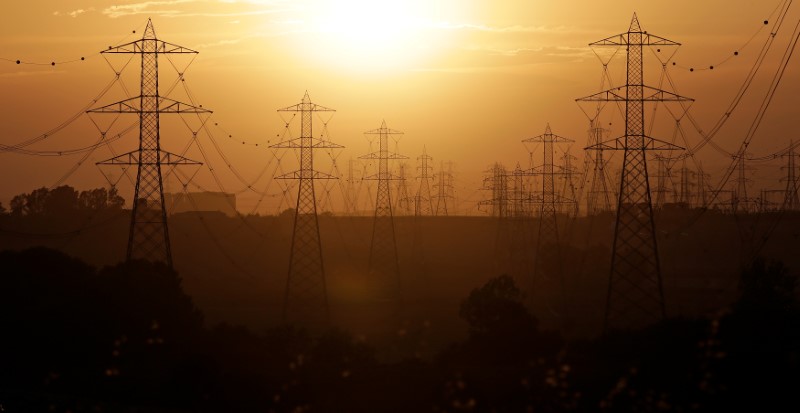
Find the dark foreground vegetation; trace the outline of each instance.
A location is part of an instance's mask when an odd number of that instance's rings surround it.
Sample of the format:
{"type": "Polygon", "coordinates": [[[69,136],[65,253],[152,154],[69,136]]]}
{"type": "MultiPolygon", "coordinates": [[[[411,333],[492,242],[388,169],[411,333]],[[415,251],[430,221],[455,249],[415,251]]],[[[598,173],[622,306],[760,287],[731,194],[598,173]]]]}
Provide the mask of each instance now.
{"type": "Polygon", "coordinates": [[[230,325],[205,326],[203,316],[183,290],[179,275],[163,266],[136,261],[98,269],[49,248],[0,252],[0,411],[11,412],[481,412],[640,411],[800,411],[797,390],[800,383],[800,309],[796,293],[797,279],[780,263],[759,260],[741,272],[739,299],[726,311],[710,319],[670,319],[643,331],[610,334],[596,339],[566,341],[557,333],[544,330],[522,303],[522,294],[511,277],[500,276],[473,290],[454,311],[468,327],[469,336],[424,359],[409,351],[390,362],[377,356],[384,349],[374,348],[359,338],[337,329],[313,336],[287,326],[257,332],[230,325]]]}

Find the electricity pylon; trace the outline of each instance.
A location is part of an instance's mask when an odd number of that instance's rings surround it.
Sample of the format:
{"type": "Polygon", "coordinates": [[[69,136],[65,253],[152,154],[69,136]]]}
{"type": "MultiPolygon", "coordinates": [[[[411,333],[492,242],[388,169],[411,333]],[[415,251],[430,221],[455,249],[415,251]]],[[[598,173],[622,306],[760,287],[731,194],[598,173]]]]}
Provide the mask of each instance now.
{"type": "Polygon", "coordinates": [[[497,218],[504,218],[508,216],[508,173],[503,165],[499,163],[495,163],[486,173],[490,174],[483,180],[483,189],[491,191],[491,198],[480,202],[479,205],[489,205],[491,208],[491,216],[497,218]]]}
{"type": "Polygon", "coordinates": [[[506,180],[511,192],[507,196],[507,206],[509,237],[509,257],[512,275],[522,286],[530,282],[532,263],[530,224],[531,217],[530,206],[533,201],[529,190],[526,186],[526,179],[530,174],[522,169],[518,163],[515,168],[506,180]]]}
{"type": "Polygon", "coordinates": [[[419,163],[418,167],[419,173],[418,178],[420,182],[417,193],[415,197],[415,216],[428,216],[433,215],[434,210],[430,190],[430,172],[433,170],[429,163],[433,158],[427,154],[426,147],[423,147],[423,154],[417,158],[419,163]]]}
{"type": "Polygon", "coordinates": [[[597,126],[597,119],[590,121],[589,138],[589,147],[585,150],[594,152],[591,158],[592,166],[592,176],[590,179],[590,185],[587,194],[587,214],[593,215],[612,210],[612,192],[610,189],[610,179],[606,170],[607,162],[604,158],[603,148],[597,147],[603,140],[607,131],[601,127],[597,126]]]}
{"type": "Polygon", "coordinates": [[[753,198],[748,197],[747,190],[748,183],[750,180],[747,176],[746,172],[751,169],[746,164],[746,153],[742,152],[740,156],[735,156],[737,164],[737,178],[734,184],[736,185],[733,191],[732,207],[734,213],[747,213],[754,212],[754,206],[757,202],[753,198]]]}
{"type": "Polygon", "coordinates": [[[396,192],[397,192],[396,203],[396,210],[403,215],[411,215],[412,211],[411,202],[412,204],[412,199],[409,195],[407,181],[407,175],[406,171],[408,166],[406,162],[400,162],[398,169],[398,180],[396,192]]]}
{"type": "Polygon", "coordinates": [[[299,180],[297,200],[296,204],[288,275],[283,306],[283,321],[312,328],[323,328],[328,326],[330,322],[329,309],[318,219],[314,181],[324,179],[335,179],[337,178],[314,169],[314,151],[319,149],[343,147],[325,139],[314,137],[313,122],[314,114],[320,112],[334,112],[334,110],[311,102],[308,92],[306,92],[301,103],[278,110],[278,112],[300,112],[300,136],[271,145],[271,148],[300,149],[300,169],[275,178],[299,180]]]}
{"type": "Polygon", "coordinates": [[[495,270],[502,273],[509,270],[508,265],[510,258],[511,246],[509,242],[510,238],[509,195],[509,175],[505,167],[501,163],[496,162],[485,172],[489,175],[483,179],[483,189],[491,192],[491,198],[483,200],[479,202],[479,208],[485,206],[489,206],[492,217],[497,219],[497,224],[494,251],[494,260],[495,270]]]}
{"type": "Polygon", "coordinates": [[[577,195],[575,181],[575,175],[581,175],[573,165],[573,161],[577,161],[576,157],[570,154],[569,149],[567,149],[562,158],[563,162],[563,172],[564,184],[561,192],[562,199],[570,200],[572,201],[563,203],[561,210],[572,217],[577,217],[579,212],[579,208],[577,200],[577,195]]]}
{"type": "Polygon", "coordinates": [[[212,111],[160,96],[159,81],[158,56],[164,54],[198,54],[196,51],[157,39],[152,21],[148,20],[142,39],[103,50],[101,54],[141,54],[140,95],[111,104],[86,111],[90,113],[138,114],[139,118],[139,149],[96,163],[101,165],[137,166],[137,175],[131,217],[126,260],[138,259],[156,262],[162,262],[172,267],[172,259],[163,189],[162,166],[200,165],[200,163],[161,149],[160,134],[160,114],[204,114],[212,111]]]}
{"type": "Polygon", "coordinates": [[[574,200],[568,199],[558,194],[555,188],[555,180],[557,175],[565,176],[566,172],[563,167],[557,167],[554,162],[554,143],[571,143],[573,140],[553,134],[549,123],[545,130],[544,134],[523,140],[526,143],[542,144],[543,152],[543,163],[530,169],[529,174],[542,177],[542,188],[539,200],[539,225],[536,246],[534,273],[531,282],[532,294],[536,294],[539,300],[545,300],[544,304],[552,312],[557,312],[551,304],[552,291],[537,291],[537,285],[547,288],[557,285],[563,305],[565,298],[565,289],[561,265],[557,213],[562,205],[570,205],[574,200]]]}
{"type": "Polygon", "coordinates": [[[378,135],[379,145],[378,151],[360,157],[360,159],[378,160],[378,173],[364,179],[378,181],[372,239],[370,250],[369,267],[369,281],[379,298],[400,301],[400,279],[397,249],[391,199],[390,181],[401,179],[390,173],[389,160],[407,159],[407,157],[389,151],[389,137],[395,135],[402,135],[402,132],[394,130],[388,128],[384,120],[380,128],[365,132],[366,135],[378,135]]]}
{"type": "Polygon", "coordinates": [[[673,202],[675,192],[672,180],[672,165],[670,165],[670,159],[656,154],[655,159],[657,163],[656,182],[656,187],[654,191],[656,194],[654,205],[656,209],[662,209],[667,202],[668,194],[673,194],[673,202]]]}
{"type": "Polygon", "coordinates": [[[441,161],[440,164],[440,169],[437,175],[437,181],[434,186],[437,190],[435,216],[448,216],[448,199],[454,199],[453,194],[452,196],[453,188],[452,161],[447,163],[447,170],[445,167],[445,162],[441,161]]]}
{"type": "Polygon", "coordinates": [[[691,173],[687,165],[687,160],[683,158],[681,167],[679,171],[679,178],[680,184],[678,192],[678,197],[676,202],[684,208],[689,208],[691,205],[693,197],[692,187],[695,185],[691,181],[691,173]]]}
{"type": "Polygon", "coordinates": [[[663,319],[666,315],[661,272],[659,260],[647,165],[647,152],[653,150],[678,150],[683,149],[671,144],[645,135],[644,102],[688,102],[693,100],[673,93],[644,85],[643,56],[643,46],[662,48],[681,45],[676,42],[650,34],[642,30],[636,14],[634,14],[628,31],[590,44],[590,47],[625,47],[627,56],[627,80],[625,86],[610,89],[578,100],[592,102],[624,102],[626,129],[623,137],[595,145],[595,148],[604,148],[624,151],[611,263],[611,268],[604,321],[604,331],[614,328],[635,328],[663,319]]]}
{"type": "Polygon", "coordinates": [[[556,212],[559,210],[558,206],[574,202],[558,194],[555,189],[555,176],[567,174],[563,167],[557,167],[554,162],[554,143],[571,143],[573,140],[553,134],[549,123],[545,130],[544,134],[523,140],[526,143],[541,143],[543,150],[543,163],[531,169],[528,174],[542,176],[542,189],[539,208],[540,214],[540,221],[537,245],[557,244],[559,240],[556,212]]]}
{"type": "Polygon", "coordinates": [[[790,142],[789,150],[783,157],[787,158],[787,164],[784,168],[786,172],[786,177],[781,180],[786,181],[786,186],[782,208],[782,210],[795,211],[800,207],[800,196],[798,193],[798,185],[800,185],[800,181],[798,178],[796,161],[797,155],[794,150],[794,146],[792,142],[790,142]]]}

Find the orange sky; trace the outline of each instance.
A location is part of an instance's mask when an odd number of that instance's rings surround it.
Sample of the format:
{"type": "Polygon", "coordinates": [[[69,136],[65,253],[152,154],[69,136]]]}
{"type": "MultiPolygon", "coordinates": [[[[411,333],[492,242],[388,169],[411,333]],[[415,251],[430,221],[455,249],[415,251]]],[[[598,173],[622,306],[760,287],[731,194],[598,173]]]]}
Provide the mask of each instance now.
{"type": "MultiPolygon", "coordinates": [[[[253,182],[272,156],[266,145],[282,132],[283,123],[275,109],[296,104],[307,89],[315,102],[338,110],[329,125],[330,138],[346,147],[338,157],[340,173],[346,173],[347,160],[371,151],[363,131],[377,128],[384,118],[390,127],[404,131],[399,151],[415,159],[425,144],[437,167],[440,160],[455,162],[457,192],[462,201],[459,211],[475,213],[483,171],[494,161],[527,166],[529,160],[521,139],[541,134],[549,121],[555,133],[576,140],[570,152],[582,159],[588,121],[574,100],[599,90],[602,66],[587,43],[626,31],[634,10],[647,31],[683,43],[673,59],[679,64],[670,70],[681,94],[698,99],[691,111],[706,130],[710,129],[739,88],[773,25],[763,25],[782,1],[696,0],[602,2],[587,0],[440,1],[186,0],[120,1],[98,0],[40,0],[5,10],[0,25],[0,59],[0,83],[0,142],[13,145],[51,129],[87,105],[115,75],[97,51],[140,37],[148,17],[153,19],[159,38],[200,51],[185,77],[193,98],[213,111],[214,138],[245,181],[253,182]],[[12,61],[41,62],[72,60],[84,56],[87,60],[54,66],[18,65],[12,61]],[[738,49],[739,56],[719,65],[738,49]],[[716,65],[715,70],[686,70],[716,65]],[[749,46],[739,49],[757,32],[749,46]]],[[[55,183],[80,159],[80,155],[44,158],[0,152],[0,200],[5,206],[12,195],[55,183]]],[[[794,139],[798,65],[792,62],[751,149],[754,157],[771,153],[794,139]]],[[[731,152],[742,140],[783,53],[800,12],[792,9],[758,78],[724,130],[714,140],[731,152]]],[[[64,130],[31,148],[39,150],[61,150],[90,145],[99,134],[86,115],[64,130]]],[[[100,187],[105,181],[94,163],[112,156],[109,148],[99,148],[65,183],[79,188],[100,187]]],[[[260,212],[274,212],[279,206],[278,187],[265,177],[239,196],[245,213],[267,189],[260,212]]],[[[192,136],[179,120],[163,117],[162,148],[179,153],[192,136]]],[[[201,141],[224,189],[235,193],[246,187],[228,169],[208,139],[201,141]]],[[[729,163],[722,154],[708,147],[696,156],[713,175],[729,163]]],[[[763,186],[779,187],[780,164],[775,163],[750,173],[763,186]]],[[[603,117],[613,136],[621,135],[623,123],[618,113],[610,109],[603,117]]],[[[122,75],[130,94],[138,92],[135,61],[122,75]]],[[[112,144],[116,154],[135,149],[137,136],[132,134],[112,144]]],[[[657,122],[652,135],[671,141],[675,123],[657,122]]],[[[647,83],[658,85],[660,66],[648,52],[647,83]]],[[[220,190],[206,168],[194,179],[206,189],[220,190]]],[[[174,70],[162,60],[162,92],[175,78],[174,70]]],[[[126,92],[117,85],[97,105],[124,98],[126,92]]],[[[621,57],[609,67],[616,83],[624,81],[621,57]]],[[[173,95],[177,100],[189,99],[179,86],[173,95]]],[[[700,136],[687,127],[689,142],[697,142],[700,136]]],[[[330,170],[330,162],[320,156],[320,169],[330,170]]],[[[120,119],[119,128],[135,120],[129,117],[120,119]]],[[[194,148],[187,153],[195,159],[203,155],[194,148]]],[[[129,200],[130,184],[120,189],[129,200]]]]}

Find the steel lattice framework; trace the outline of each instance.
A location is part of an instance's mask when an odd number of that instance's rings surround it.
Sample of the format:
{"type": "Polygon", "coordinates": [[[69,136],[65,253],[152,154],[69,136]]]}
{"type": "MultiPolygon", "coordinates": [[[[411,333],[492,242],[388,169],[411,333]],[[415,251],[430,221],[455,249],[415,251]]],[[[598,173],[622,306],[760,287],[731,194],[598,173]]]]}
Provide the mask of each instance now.
{"type": "Polygon", "coordinates": [[[160,114],[165,113],[173,114],[192,113],[196,114],[211,113],[209,110],[173,100],[159,95],[159,81],[158,58],[160,54],[197,54],[198,52],[157,39],[152,21],[148,20],[142,39],[102,51],[103,54],[141,54],[141,74],[140,95],[132,98],[87,111],[89,113],[138,114],[140,129],[138,150],[132,151],[98,163],[98,165],[136,165],[137,174],[127,250],[126,260],[139,259],[165,263],[171,267],[172,260],[163,190],[162,165],[201,165],[199,163],[161,149],[160,134],[160,114]]]}
{"type": "Polygon", "coordinates": [[[528,174],[542,177],[542,192],[538,201],[540,214],[537,246],[541,246],[549,244],[557,244],[559,240],[556,213],[560,204],[570,204],[575,201],[565,198],[557,193],[555,187],[555,179],[557,175],[567,175],[567,170],[554,164],[554,143],[570,143],[575,141],[553,134],[549,123],[545,130],[544,134],[523,140],[526,143],[541,143],[543,150],[543,162],[540,166],[532,167],[528,174]]]}
{"type": "MultiPolygon", "coordinates": [[[[587,192],[587,214],[593,215],[612,210],[611,192],[609,184],[610,180],[606,170],[607,162],[604,158],[603,150],[599,148],[593,151],[594,153],[591,158],[592,166],[592,175],[589,188],[587,192]]],[[[603,142],[606,130],[596,125],[599,123],[596,119],[590,122],[589,137],[589,144],[593,147],[603,142]]]]}
{"type": "Polygon", "coordinates": [[[540,300],[548,300],[544,303],[553,312],[553,306],[549,304],[552,293],[548,291],[538,291],[537,285],[541,287],[557,284],[563,301],[565,295],[563,275],[561,269],[558,225],[557,220],[557,212],[560,206],[575,202],[558,194],[555,187],[555,177],[567,175],[567,171],[563,168],[555,165],[554,146],[558,143],[570,143],[575,141],[552,133],[551,126],[547,124],[544,134],[523,140],[524,143],[542,144],[543,154],[543,163],[530,169],[527,174],[542,177],[542,187],[541,194],[535,202],[539,204],[539,223],[536,246],[534,272],[531,282],[532,294],[536,294],[540,300]]]}
{"type": "Polygon", "coordinates": [[[643,48],[652,46],[661,47],[680,46],[676,42],[650,34],[643,30],[635,13],[628,31],[590,44],[590,47],[625,47],[627,51],[627,84],[577,100],[587,102],[613,101],[625,103],[626,130],[623,137],[595,145],[590,149],[611,149],[624,151],[613,245],[610,276],[603,330],[633,328],[642,326],[664,318],[666,314],[647,166],[647,152],[651,150],[680,150],[677,146],[646,136],[644,109],[646,102],[689,101],[693,100],[667,91],[644,85],[643,48]]]}
{"type": "Polygon", "coordinates": [[[400,279],[397,248],[391,198],[390,181],[403,179],[390,173],[389,161],[409,158],[389,151],[389,137],[403,135],[403,132],[388,128],[384,120],[380,128],[364,132],[368,135],[377,135],[379,142],[378,151],[359,157],[361,159],[378,161],[378,173],[364,179],[378,181],[372,239],[370,248],[369,269],[370,282],[375,292],[380,298],[399,301],[400,297],[400,279]]]}
{"type": "Polygon", "coordinates": [[[786,182],[786,187],[782,206],[782,210],[796,211],[800,206],[800,197],[798,194],[798,185],[797,164],[796,159],[798,155],[796,154],[793,142],[790,142],[789,152],[783,155],[783,156],[787,158],[787,164],[784,168],[786,171],[786,177],[781,179],[786,182]]]}
{"type": "Polygon", "coordinates": [[[322,179],[336,179],[336,177],[314,170],[314,151],[318,149],[343,147],[321,138],[315,138],[313,134],[313,117],[316,112],[334,112],[334,110],[311,102],[307,91],[300,103],[277,111],[300,113],[300,136],[272,145],[272,148],[300,149],[300,169],[277,177],[277,179],[288,179],[299,180],[298,194],[296,204],[288,274],[283,307],[283,322],[316,329],[327,327],[330,323],[329,309],[316,203],[314,181],[322,179]]]}
{"type": "Polygon", "coordinates": [[[434,214],[433,203],[430,191],[430,184],[431,178],[430,174],[433,168],[429,164],[433,159],[431,156],[427,155],[426,147],[423,147],[423,154],[417,158],[419,164],[417,168],[419,172],[418,178],[420,182],[417,193],[415,197],[415,216],[430,216],[434,214]]]}

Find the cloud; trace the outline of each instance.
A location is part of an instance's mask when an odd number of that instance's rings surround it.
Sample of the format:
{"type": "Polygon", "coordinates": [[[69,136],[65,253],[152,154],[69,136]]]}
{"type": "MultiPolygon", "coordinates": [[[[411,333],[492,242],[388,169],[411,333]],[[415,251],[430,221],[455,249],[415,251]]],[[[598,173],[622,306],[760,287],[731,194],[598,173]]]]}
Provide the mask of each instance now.
{"type": "Polygon", "coordinates": [[[229,17],[252,16],[276,13],[296,9],[296,7],[288,6],[289,2],[281,0],[159,0],[152,0],[120,5],[112,5],[102,10],[103,15],[113,18],[146,14],[150,16],[155,15],[165,17],[229,17]],[[230,11],[232,5],[238,5],[234,11],[230,11]]]}
{"type": "Polygon", "coordinates": [[[67,13],[67,15],[71,16],[71,17],[75,18],[80,15],[85,13],[88,11],[85,9],[78,9],[67,13]]]}
{"type": "Polygon", "coordinates": [[[506,26],[490,26],[478,24],[456,24],[444,22],[430,24],[430,27],[435,28],[449,30],[463,30],[498,33],[562,33],[573,32],[576,30],[563,26],[552,27],[548,26],[524,26],[520,25],[506,26]]]}

